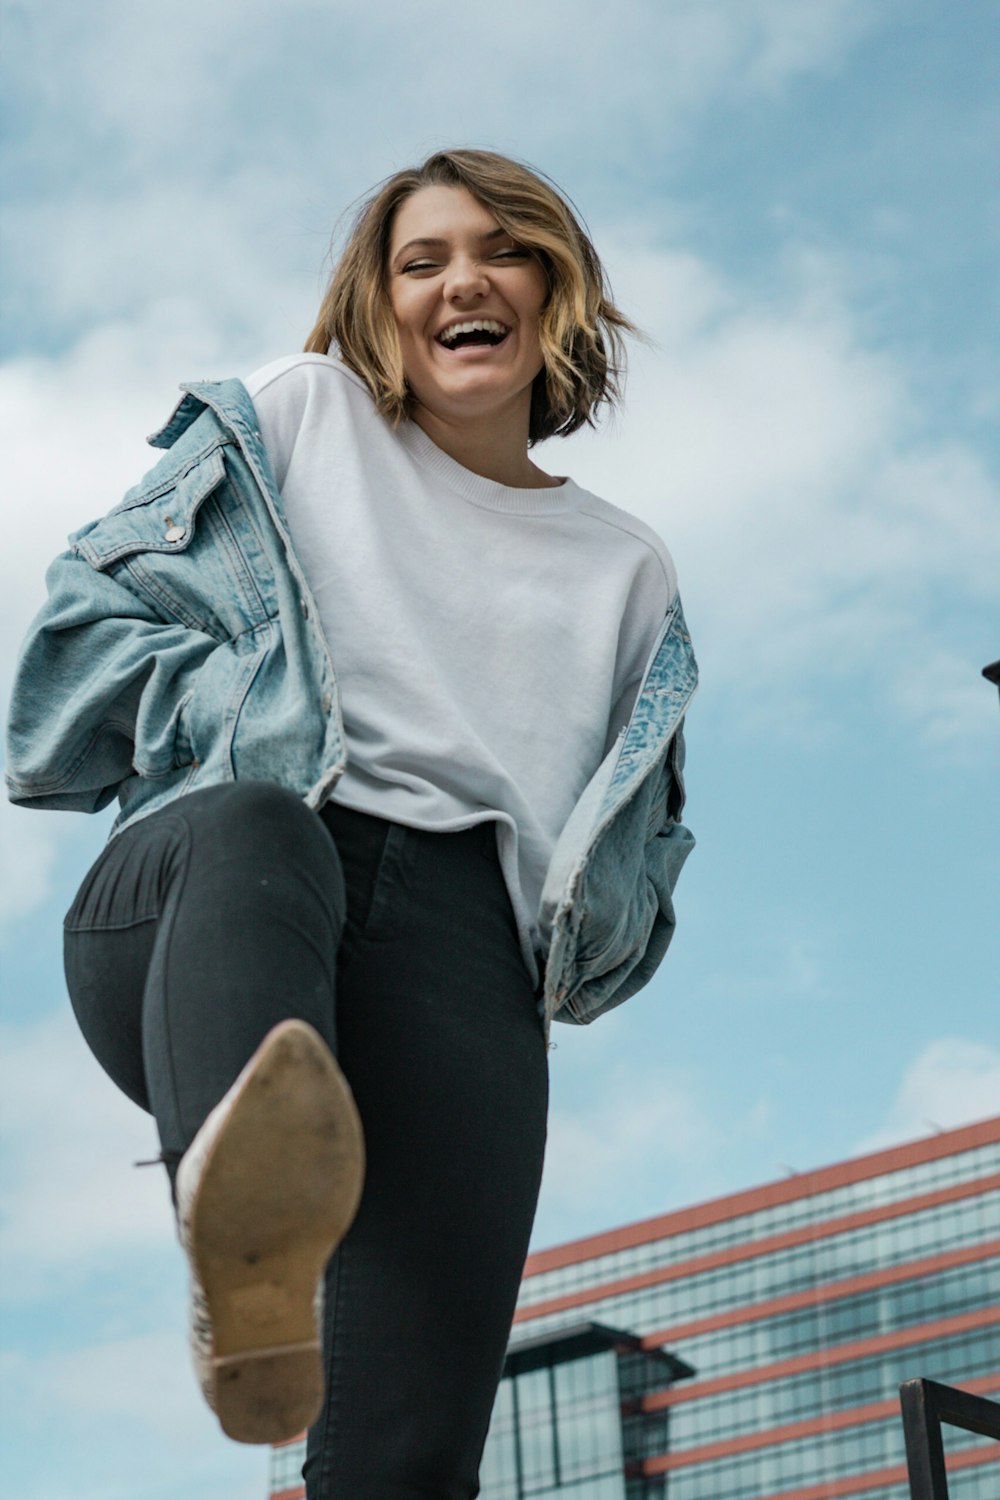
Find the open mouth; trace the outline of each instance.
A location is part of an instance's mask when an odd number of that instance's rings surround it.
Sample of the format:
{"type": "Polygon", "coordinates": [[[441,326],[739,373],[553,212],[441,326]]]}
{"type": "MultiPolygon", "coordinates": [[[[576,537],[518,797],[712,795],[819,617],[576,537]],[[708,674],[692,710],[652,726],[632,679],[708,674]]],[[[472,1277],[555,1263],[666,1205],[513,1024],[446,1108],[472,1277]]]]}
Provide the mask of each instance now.
{"type": "Polygon", "coordinates": [[[454,350],[466,347],[496,347],[503,343],[510,331],[508,326],[496,320],[488,319],[478,319],[453,323],[436,335],[437,342],[446,349],[454,350]]]}

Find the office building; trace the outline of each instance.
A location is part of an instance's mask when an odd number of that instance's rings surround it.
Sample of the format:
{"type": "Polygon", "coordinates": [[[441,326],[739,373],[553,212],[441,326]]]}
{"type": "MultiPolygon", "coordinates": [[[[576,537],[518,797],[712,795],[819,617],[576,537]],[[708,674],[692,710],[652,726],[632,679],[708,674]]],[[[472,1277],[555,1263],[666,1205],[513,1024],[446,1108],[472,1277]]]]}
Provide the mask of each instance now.
{"type": "MultiPolygon", "coordinates": [[[[533,1253],[526,1265],[512,1337],[482,1469],[482,1500],[838,1500],[842,1497],[909,1500],[897,1390],[901,1380],[920,1375],[1000,1399],[1000,1117],[533,1253]]],[[[1000,1445],[956,1430],[948,1436],[951,1500],[1000,1500],[1000,1445]]],[[[299,1500],[302,1444],[292,1444],[273,1453],[271,1500],[299,1500]]]]}

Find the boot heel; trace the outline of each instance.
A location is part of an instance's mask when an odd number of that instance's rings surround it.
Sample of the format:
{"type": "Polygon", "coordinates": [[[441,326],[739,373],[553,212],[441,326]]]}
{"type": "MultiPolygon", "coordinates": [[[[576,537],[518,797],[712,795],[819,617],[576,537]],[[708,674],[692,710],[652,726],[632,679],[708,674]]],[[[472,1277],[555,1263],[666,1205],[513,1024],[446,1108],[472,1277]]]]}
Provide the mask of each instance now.
{"type": "Polygon", "coordinates": [[[250,1444],[263,1444],[279,1440],[273,1435],[294,1436],[311,1426],[320,1414],[324,1390],[322,1362],[319,1345],[313,1344],[238,1355],[214,1361],[216,1412],[223,1431],[235,1441],[250,1444]]]}

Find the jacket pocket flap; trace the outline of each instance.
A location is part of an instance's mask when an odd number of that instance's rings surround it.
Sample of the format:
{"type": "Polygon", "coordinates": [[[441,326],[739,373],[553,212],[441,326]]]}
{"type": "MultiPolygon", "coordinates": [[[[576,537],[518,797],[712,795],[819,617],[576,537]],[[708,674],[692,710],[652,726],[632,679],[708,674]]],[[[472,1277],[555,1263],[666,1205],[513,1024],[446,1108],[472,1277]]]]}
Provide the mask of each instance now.
{"type": "Polygon", "coordinates": [[[195,518],[202,503],[218,486],[226,473],[222,449],[216,448],[161,490],[129,498],[75,539],[76,550],[97,569],[103,569],[126,556],[139,552],[182,552],[189,546],[193,536],[195,518]]]}

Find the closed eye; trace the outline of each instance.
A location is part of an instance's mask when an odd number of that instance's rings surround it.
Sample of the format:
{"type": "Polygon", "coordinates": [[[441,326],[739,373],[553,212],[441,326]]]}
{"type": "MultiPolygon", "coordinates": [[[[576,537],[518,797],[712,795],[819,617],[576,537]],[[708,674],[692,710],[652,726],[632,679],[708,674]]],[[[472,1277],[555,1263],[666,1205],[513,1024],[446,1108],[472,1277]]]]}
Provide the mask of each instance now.
{"type": "MultiPolygon", "coordinates": [[[[406,262],[401,268],[402,274],[417,273],[436,270],[442,264],[425,258],[406,262]]],[[[530,252],[520,247],[513,247],[496,253],[489,258],[493,261],[515,260],[521,261],[529,257],[530,252]]]]}

